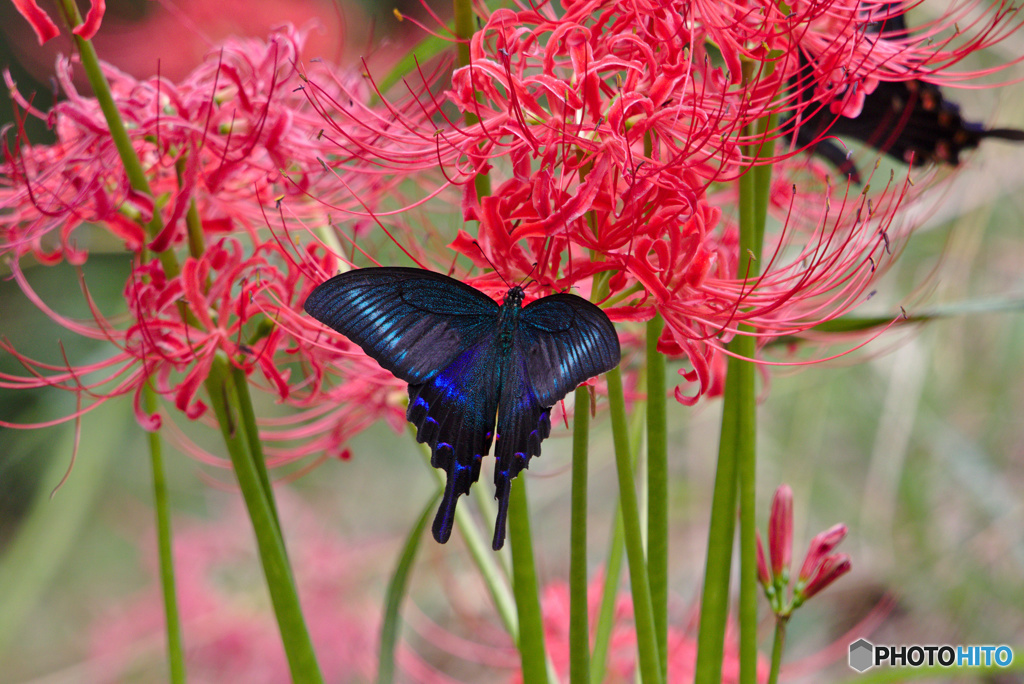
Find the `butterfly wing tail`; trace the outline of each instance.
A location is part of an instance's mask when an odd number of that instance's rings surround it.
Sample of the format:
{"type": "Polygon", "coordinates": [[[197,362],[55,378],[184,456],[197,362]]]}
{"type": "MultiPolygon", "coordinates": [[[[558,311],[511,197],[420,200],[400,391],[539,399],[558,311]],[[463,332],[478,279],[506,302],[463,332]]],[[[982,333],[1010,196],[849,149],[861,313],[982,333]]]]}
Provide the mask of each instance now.
{"type": "Polygon", "coordinates": [[[494,535],[492,541],[492,549],[496,551],[502,549],[505,539],[507,514],[510,494],[511,478],[504,476],[500,476],[496,474],[496,498],[498,502],[498,510],[495,524],[494,535]]]}
{"type": "Polygon", "coordinates": [[[432,529],[433,536],[438,543],[446,543],[450,537],[454,521],[454,517],[459,496],[461,495],[459,478],[453,477],[449,471],[442,501],[435,516],[432,529]]]}

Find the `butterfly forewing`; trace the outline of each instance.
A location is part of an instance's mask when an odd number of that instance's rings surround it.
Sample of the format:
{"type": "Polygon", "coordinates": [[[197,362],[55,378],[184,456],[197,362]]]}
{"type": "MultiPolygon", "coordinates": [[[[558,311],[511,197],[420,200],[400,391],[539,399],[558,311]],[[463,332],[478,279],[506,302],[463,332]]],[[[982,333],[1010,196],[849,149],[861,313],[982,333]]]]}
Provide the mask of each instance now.
{"type": "Polygon", "coordinates": [[[604,312],[592,303],[572,294],[556,294],[533,301],[523,309],[520,321],[519,336],[531,386],[539,402],[546,406],[552,406],[585,380],[610,370],[618,365],[620,360],[620,345],[614,327],[604,312]]]}
{"type": "Polygon", "coordinates": [[[463,283],[434,272],[418,269],[394,267],[358,269],[336,276],[318,286],[306,300],[304,308],[312,316],[348,337],[385,368],[407,383],[421,383],[445,367],[492,330],[499,306],[485,294],[463,283]]]}

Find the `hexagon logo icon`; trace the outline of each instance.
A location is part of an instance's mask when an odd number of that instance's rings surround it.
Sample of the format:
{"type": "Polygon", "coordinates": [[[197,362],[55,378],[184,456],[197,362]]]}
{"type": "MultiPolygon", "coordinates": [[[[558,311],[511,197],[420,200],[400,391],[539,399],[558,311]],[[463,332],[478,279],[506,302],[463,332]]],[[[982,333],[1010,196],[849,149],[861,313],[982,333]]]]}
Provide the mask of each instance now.
{"type": "Polygon", "coordinates": [[[849,658],[848,662],[850,667],[858,672],[862,673],[873,666],[873,655],[874,645],[865,639],[861,638],[849,645],[849,658]]]}

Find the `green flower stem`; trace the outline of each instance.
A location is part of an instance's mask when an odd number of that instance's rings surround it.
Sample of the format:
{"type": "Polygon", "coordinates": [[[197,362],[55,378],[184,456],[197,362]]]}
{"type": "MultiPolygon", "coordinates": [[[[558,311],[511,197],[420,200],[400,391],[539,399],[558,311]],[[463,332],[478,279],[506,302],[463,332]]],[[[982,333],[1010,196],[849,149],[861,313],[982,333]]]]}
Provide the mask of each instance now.
{"type": "Polygon", "coordinates": [[[773,643],[772,657],[770,670],[768,684],[777,684],[778,679],[789,616],[776,616],[776,622],[773,643]]]}
{"type": "Polygon", "coordinates": [[[698,649],[695,670],[695,684],[720,684],[725,632],[728,618],[729,588],[733,542],[735,530],[737,418],[738,408],[735,396],[738,392],[737,383],[727,381],[735,376],[735,360],[730,357],[724,393],[720,440],[709,527],[709,537],[698,636],[698,649]]]}
{"type": "Polygon", "coordinates": [[[587,504],[589,429],[591,401],[589,387],[581,386],[575,390],[571,498],[570,567],[569,573],[570,599],[569,649],[570,655],[570,683],[575,684],[586,684],[589,680],[589,662],[590,656],[588,598],[587,591],[587,504]]]}
{"type": "Polygon", "coordinates": [[[534,561],[525,478],[519,477],[512,481],[508,518],[509,533],[513,564],[513,586],[520,629],[518,646],[520,652],[524,684],[545,684],[548,680],[543,623],[539,598],[539,590],[534,561]]]}
{"type": "Polygon", "coordinates": [[[474,15],[471,0],[453,0],[455,33],[459,40],[457,48],[457,63],[460,68],[470,64],[470,47],[469,43],[475,31],[474,22],[474,15]]]}
{"type": "MultiPolygon", "coordinates": [[[[614,520],[605,567],[604,585],[602,589],[602,597],[595,629],[594,648],[591,663],[591,684],[601,684],[604,680],[607,657],[611,635],[615,622],[615,613],[624,549],[624,529],[620,507],[616,501],[614,513],[614,520]]],[[[630,427],[630,443],[631,467],[636,468],[636,456],[640,450],[646,407],[644,403],[639,403],[634,406],[633,423],[630,427]]]]}
{"type": "Polygon", "coordinates": [[[232,380],[238,392],[240,412],[253,463],[258,475],[260,484],[269,505],[273,523],[283,541],[279,517],[269,475],[266,464],[245,371],[238,367],[231,365],[232,380]]]}
{"type": "Polygon", "coordinates": [[[232,463],[254,530],[262,565],[293,681],[314,684],[323,682],[310,637],[303,617],[293,576],[278,527],[275,523],[274,508],[268,497],[260,476],[239,409],[241,400],[226,357],[219,354],[214,359],[205,384],[228,450],[232,463]]]}
{"type": "Polygon", "coordinates": [[[634,606],[638,651],[641,675],[645,684],[660,684],[662,680],[658,645],[656,640],[650,590],[642,544],[640,518],[630,453],[623,388],[620,367],[607,372],[609,400],[611,411],[613,435],[620,494],[620,508],[623,520],[625,549],[629,565],[631,590],[634,606]]]}
{"type": "MultiPolygon", "coordinates": [[[[455,514],[455,523],[479,572],[488,590],[500,618],[507,632],[518,645],[519,638],[518,617],[516,612],[514,599],[505,579],[510,576],[504,573],[488,543],[480,532],[472,517],[464,507],[457,507],[455,514]]],[[[421,443],[419,445],[424,456],[424,461],[437,480],[441,490],[445,485],[445,473],[441,470],[430,466],[430,446],[421,443]]]]}
{"type": "Polygon", "coordinates": [[[605,568],[604,584],[602,590],[602,599],[594,632],[594,648],[590,665],[590,684],[603,684],[611,635],[615,621],[615,614],[621,570],[624,553],[624,527],[620,508],[616,506],[612,533],[605,568]]]}
{"type": "MultiPolygon", "coordinates": [[[[470,65],[470,43],[475,31],[472,0],[454,0],[454,25],[456,35],[459,41],[457,51],[457,63],[459,67],[465,67],[470,65]]],[[[485,174],[477,174],[474,179],[474,184],[478,198],[485,197],[491,195],[490,177],[485,174]]],[[[464,120],[467,126],[471,126],[479,122],[479,118],[474,112],[467,110],[464,114],[464,120]]]]}
{"type": "MultiPolygon", "coordinates": [[[[758,256],[762,253],[764,235],[766,227],[768,206],[770,199],[770,190],[772,171],[772,164],[764,164],[753,167],[754,200],[754,217],[756,228],[754,243],[758,256]]],[[[757,158],[768,158],[774,156],[775,140],[766,135],[777,128],[778,121],[778,113],[773,113],[758,122],[758,132],[762,137],[757,150],[757,158]]]]}
{"type": "Polygon", "coordinates": [[[669,550],[668,531],[669,527],[668,484],[666,360],[657,350],[657,344],[665,325],[660,313],[648,322],[646,351],[647,369],[647,422],[648,550],[648,572],[662,676],[667,678],[668,590],[668,561],[669,550]]]}
{"type": "MultiPolygon", "coordinates": [[[[154,503],[156,518],[159,562],[165,614],[169,670],[171,684],[183,684],[185,680],[185,662],[180,618],[177,604],[171,526],[167,487],[162,454],[162,443],[158,431],[148,432],[148,437],[153,473],[154,503]]],[[[155,391],[148,382],[144,388],[144,399],[147,412],[154,414],[157,409],[157,400],[155,391]]]]}
{"type": "MultiPolygon", "coordinates": [[[[731,359],[727,382],[737,382],[738,391],[734,398],[739,403],[736,417],[737,439],[736,448],[740,526],[739,541],[740,552],[739,637],[740,683],[757,684],[757,609],[758,593],[756,543],[756,375],[753,360],[756,354],[756,339],[753,335],[754,329],[746,324],[739,324],[740,333],[730,343],[729,347],[737,356],[734,373],[731,359]]],[[[761,171],[754,164],[739,178],[740,242],[739,275],[751,282],[759,275],[761,249],[766,221],[767,202],[771,170],[761,171]]],[[[767,144],[745,146],[745,155],[755,160],[767,144]]],[[[755,136],[755,126],[746,126],[743,132],[748,136],[755,136]]],[[[770,122],[758,124],[762,131],[770,122]]]]}

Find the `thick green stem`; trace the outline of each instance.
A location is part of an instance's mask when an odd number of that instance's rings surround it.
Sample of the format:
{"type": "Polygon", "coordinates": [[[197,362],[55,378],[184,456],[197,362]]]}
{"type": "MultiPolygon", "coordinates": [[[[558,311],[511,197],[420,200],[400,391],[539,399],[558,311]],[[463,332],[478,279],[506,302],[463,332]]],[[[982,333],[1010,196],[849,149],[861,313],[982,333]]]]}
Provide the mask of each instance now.
{"type": "MultiPolygon", "coordinates": [[[[758,595],[756,541],[756,375],[753,360],[756,354],[756,338],[752,335],[754,328],[740,323],[739,333],[730,343],[729,349],[741,358],[730,364],[728,382],[736,382],[739,391],[733,396],[738,403],[737,422],[737,467],[740,527],[739,541],[740,549],[739,636],[740,684],[757,684],[757,607],[758,595]]],[[[770,181],[770,166],[767,173],[760,171],[753,163],[739,180],[740,236],[740,257],[738,274],[751,284],[759,274],[761,249],[766,219],[768,188],[770,181]]],[[[744,147],[745,154],[754,161],[763,150],[758,145],[744,147]]],[[[750,125],[744,128],[745,135],[754,136],[756,126],[750,125]]]]}
{"type": "Polygon", "coordinates": [[[623,388],[620,369],[617,367],[607,373],[608,390],[620,494],[620,506],[624,528],[624,540],[629,567],[641,675],[645,684],[658,684],[662,681],[659,650],[656,638],[647,569],[642,546],[640,516],[630,454],[623,388]]]}
{"type": "MultiPolygon", "coordinates": [[[[756,420],[755,371],[753,364],[748,361],[739,360],[730,370],[738,380],[740,409],[737,416],[737,440],[736,459],[737,463],[740,528],[740,585],[739,608],[740,656],[740,684],[756,684],[757,650],[757,602],[758,590],[757,573],[755,508],[756,502],[755,476],[756,470],[756,420]]],[[[751,359],[755,352],[755,339],[749,336],[742,336],[734,339],[730,347],[735,352],[751,359]]]]}
{"type": "Polygon", "coordinates": [[[266,464],[252,402],[245,373],[241,368],[231,365],[232,380],[239,395],[239,405],[242,421],[253,462],[270,508],[274,524],[283,541],[279,517],[266,464]]]}
{"type": "MultiPolygon", "coordinates": [[[[177,604],[171,526],[167,487],[162,454],[162,444],[159,432],[148,432],[148,438],[153,472],[154,504],[156,520],[160,574],[164,605],[166,624],[167,650],[170,676],[169,681],[173,684],[183,684],[185,680],[185,662],[180,618],[177,604]]],[[[152,414],[157,410],[156,394],[151,385],[147,383],[144,389],[145,409],[152,414]]]]}
{"type": "Polygon", "coordinates": [[[509,533],[513,562],[513,592],[515,596],[519,627],[519,646],[524,684],[546,684],[548,678],[543,623],[539,598],[539,589],[534,560],[527,498],[524,478],[520,477],[512,481],[508,518],[509,533]]]}
{"type": "Polygon", "coordinates": [[[771,666],[769,675],[768,684],[777,684],[781,661],[783,652],[787,625],[789,616],[777,616],[773,644],[771,666]]]}
{"type": "MultiPolygon", "coordinates": [[[[736,475],[737,403],[733,395],[738,394],[735,383],[726,382],[719,448],[709,527],[709,536],[698,637],[695,684],[720,684],[725,632],[728,618],[729,590],[736,512],[736,475]]],[[[730,359],[727,378],[733,376],[734,359],[730,359]]]]}
{"type": "MultiPolygon", "coordinates": [[[[470,50],[470,42],[475,32],[474,21],[474,14],[471,0],[453,0],[455,34],[459,41],[457,51],[457,63],[459,67],[465,67],[471,65],[470,50]]],[[[478,197],[485,197],[491,194],[490,180],[487,174],[477,174],[474,180],[475,189],[478,197]]],[[[464,120],[467,126],[471,126],[479,122],[479,117],[472,111],[467,109],[464,114],[464,120]]]]}
{"type": "Polygon", "coordinates": [[[664,356],[656,348],[664,326],[664,320],[657,314],[647,325],[647,343],[646,347],[648,408],[647,413],[647,470],[648,504],[648,571],[656,632],[661,659],[660,664],[663,677],[667,677],[668,590],[669,523],[668,486],[666,361],[664,356]]]}
{"type": "MultiPolygon", "coordinates": [[[[618,589],[624,552],[624,530],[621,511],[616,502],[613,527],[609,543],[602,597],[595,628],[594,647],[590,671],[590,684],[600,684],[604,681],[607,657],[611,635],[615,622],[615,609],[618,598],[618,589]]],[[[636,455],[640,451],[646,407],[644,403],[634,404],[633,422],[630,428],[630,452],[631,467],[636,468],[636,455]]]]}
{"type": "Polygon", "coordinates": [[[316,684],[323,681],[301,609],[296,588],[282,538],[275,522],[274,507],[268,498],[244,427],[239,393],[232,376],[227,358],[219,354],[213,362],[205,384],[228,450],[232,463],[254,530],[262,565],[293,681],[316,684]]]}
{"type": "Polygon", "coordinates": [[[588,601],[587,586],[587,502],[590,402],[590,388],[581,385],[575,390],[571,500],[570,565],[569,575],[570,599],[569,649],[570,653],[570,683],[575,684],[587,684],[589,680],[589,662],[590,658],[588,601]]]}

